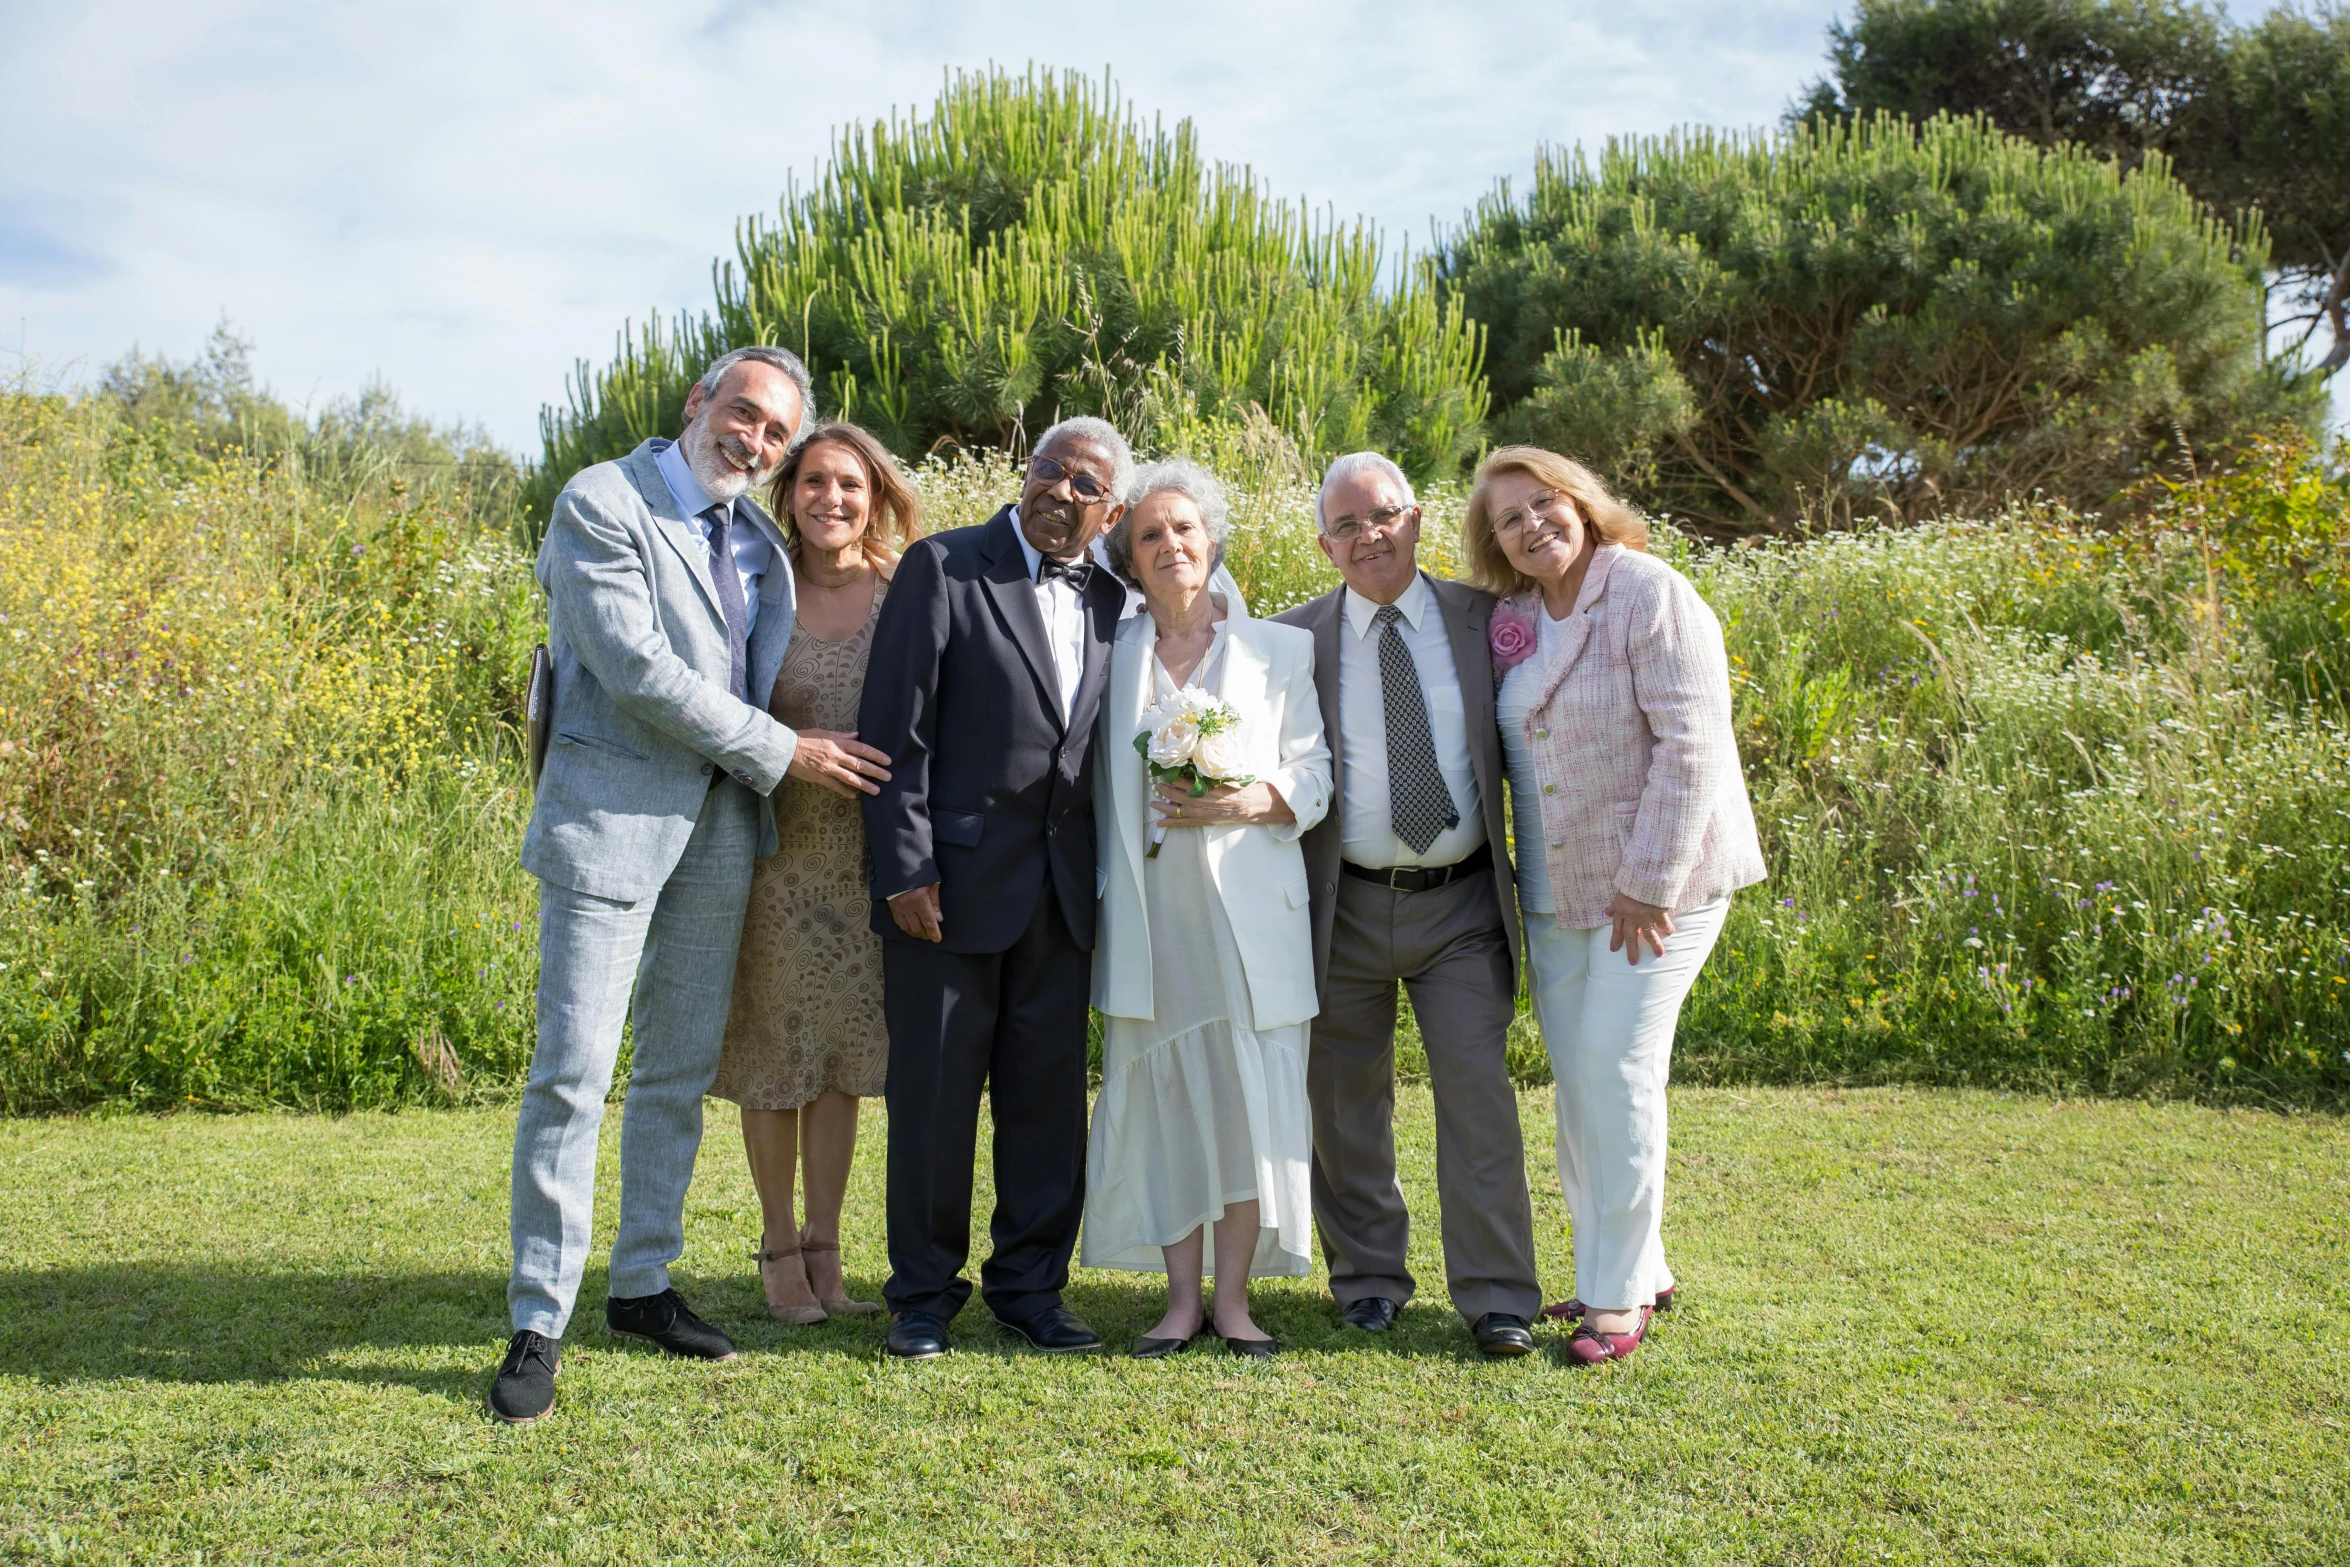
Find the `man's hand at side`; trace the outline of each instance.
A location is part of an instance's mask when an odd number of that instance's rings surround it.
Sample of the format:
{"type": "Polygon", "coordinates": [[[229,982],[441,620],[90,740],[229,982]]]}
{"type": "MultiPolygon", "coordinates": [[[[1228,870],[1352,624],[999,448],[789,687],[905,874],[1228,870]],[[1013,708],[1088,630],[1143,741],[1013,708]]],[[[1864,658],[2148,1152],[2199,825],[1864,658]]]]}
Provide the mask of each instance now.
{"type": "Polygon", "coordinates": [[[786,774],[853,799],[859,794],[878,794],[880,783],[890,780],[888,755],[857,740],[853,734],[805,728],[797,732],[797,747],[786,774]]]}
{"type": "Polygon", "coordinates": [[[898,894],[887,900],[893,918],[901,931],[917,939],[938,943],[943,939],[938,883],[930,883],[898,894]]]}

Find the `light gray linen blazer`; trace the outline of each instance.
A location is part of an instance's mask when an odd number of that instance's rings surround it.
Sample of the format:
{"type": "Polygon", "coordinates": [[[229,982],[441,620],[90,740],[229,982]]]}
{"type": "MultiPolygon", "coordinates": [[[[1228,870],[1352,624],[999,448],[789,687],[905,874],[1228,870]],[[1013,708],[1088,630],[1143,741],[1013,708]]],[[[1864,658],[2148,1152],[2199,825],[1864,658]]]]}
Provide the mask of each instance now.
{"type": "MultiPolygon", "coordinates": [[[[760,507],[746,497],[735,501],[735,524],[759,527],[775,550],[775,565],[761,578],[758,617],[747,647],[747,704],[728,691],[729,639],[700,532],[680,511],[655,461],[669,441],[649,438],[625,458],[591,466],[574,476],[557,499],[535,572],[547,596],[555,687],[552,734],[521,856],[524,869],[548,882],[600,897],[635,902],[660,890],[682,854],[719,766],[764,797],[782,780],[796,750],[797,735],[765,711],[795,620],[793,577],[781,534],[760,507]]],[[[772,812],[761,809],[761,856],[777,848],[772,812]]]]}

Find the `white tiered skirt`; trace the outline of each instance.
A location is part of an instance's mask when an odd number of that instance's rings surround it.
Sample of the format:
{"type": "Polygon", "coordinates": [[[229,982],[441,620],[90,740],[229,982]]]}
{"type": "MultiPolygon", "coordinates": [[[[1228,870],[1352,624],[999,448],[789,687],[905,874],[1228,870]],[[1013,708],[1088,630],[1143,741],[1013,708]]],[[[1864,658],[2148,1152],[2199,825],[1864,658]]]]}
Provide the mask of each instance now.
{"type": "Polygon", "coordinates": [[[1157,1018],[1107,1018],[1103,1083],[1095,1105],[1089,1149],[1088,1193],[1080,1259],[1083,1266],[1164,1273],[1163,1248],[1214,1222],[1235,1202],[1258,1201],[1260,1231],[1250,1273],[1256,1276],[1300,1276],[1311,1272],[1310,1121],[1306,1092],[1307,1023],[1255,1031],[1244,970],[1196,830],[1171,830],[1159,857],[1143,862],[1157,1018]]]}

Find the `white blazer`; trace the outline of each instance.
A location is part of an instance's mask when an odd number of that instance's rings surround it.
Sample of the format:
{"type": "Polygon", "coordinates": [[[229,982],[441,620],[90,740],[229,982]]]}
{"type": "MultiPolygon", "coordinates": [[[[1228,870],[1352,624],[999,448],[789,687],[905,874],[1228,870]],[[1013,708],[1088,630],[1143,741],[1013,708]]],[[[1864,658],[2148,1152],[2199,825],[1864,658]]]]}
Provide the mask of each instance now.
{"type": "MultiPolygon", "coordinates": [[[[1210,874],[1241,954],[1257,1032],[1303,1022],[1317,1013],[1308,881],[1299,838],[1325,817],[1332,794],[1330,759],[1313,672],[1313,636],[1297,628],[1249,618],[1236,608],[1225,624],[1221,695],[1239,714],[1245,770],[1278,791],[1297,819],[1291,826],[1239,825],[1178,829],[1202,834],[1210,874]]],[[[1094,954],[1092,1004],[1104,1014],[1145,1019],[1155,1017],[1150,934],[1143,890],[1144,861],[1152,822],[1148,765],[1132,744],[1154,688],[1155,623],[1147,612],[1125,621],[1116,638],[1095,741],[1095,805],[1105,886],[1094,954]]]]}

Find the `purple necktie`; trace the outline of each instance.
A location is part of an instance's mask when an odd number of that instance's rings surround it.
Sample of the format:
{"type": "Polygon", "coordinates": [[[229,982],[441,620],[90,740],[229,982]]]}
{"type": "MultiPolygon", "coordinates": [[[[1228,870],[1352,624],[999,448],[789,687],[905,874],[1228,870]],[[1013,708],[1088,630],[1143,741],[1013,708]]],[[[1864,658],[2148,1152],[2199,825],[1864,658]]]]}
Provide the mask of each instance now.
{"type": "Polygon", "coordinates": [[[747,701],[747,608],[740,575],[731,552],[731,504],[715,504],[701,515],[709,525],[709,568],[729,633],[730,671],[730,690],[738,699],[747,701]]]}

